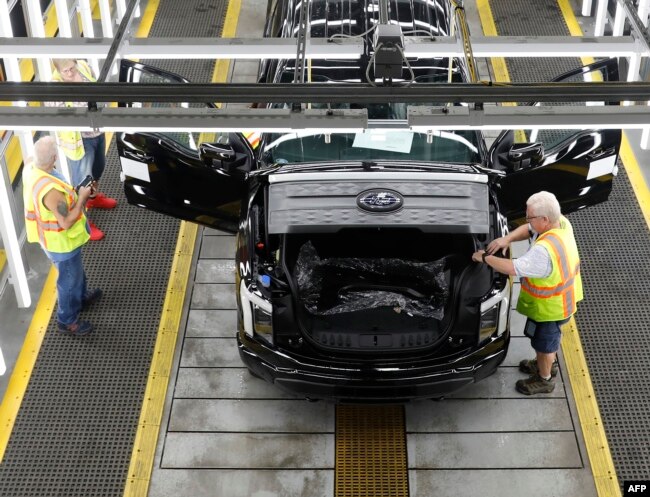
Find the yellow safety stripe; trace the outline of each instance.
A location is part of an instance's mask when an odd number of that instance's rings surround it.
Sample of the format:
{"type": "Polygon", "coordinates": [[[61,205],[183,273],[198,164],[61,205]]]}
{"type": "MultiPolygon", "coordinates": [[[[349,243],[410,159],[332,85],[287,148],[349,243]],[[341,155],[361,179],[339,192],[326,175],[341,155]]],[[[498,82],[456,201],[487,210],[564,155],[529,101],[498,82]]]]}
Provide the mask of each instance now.
{"type": "MultiPolygon", "coordinates": [[[[147,497],[157,442],[161,429],[162,413],[170,376],[176,342],[178,335],[182,310],[198,229],[196,224],[183,221],[181,225],[169,280],[155,347],[137,429],[123,497],[147,497]]],[[[221,37],[234,37],[240,10],[240,0],[230,0],[221,37]]],[[[137,33],[137,37],[147,37],[159,0],[150,0],[137,33]]],[[[211,82],[225,82],[229,71],[230,60],[217,60],[211,82]]],[[[206,134],[202,134],[199,141],[205,141],[206,134]]]]}

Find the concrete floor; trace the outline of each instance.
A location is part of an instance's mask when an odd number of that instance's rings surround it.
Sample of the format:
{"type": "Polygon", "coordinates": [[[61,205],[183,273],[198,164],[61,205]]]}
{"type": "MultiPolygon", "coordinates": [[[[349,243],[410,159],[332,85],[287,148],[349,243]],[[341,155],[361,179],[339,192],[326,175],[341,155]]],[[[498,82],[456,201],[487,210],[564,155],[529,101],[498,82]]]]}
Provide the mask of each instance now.
{"type": "MultiPolygon", "coordinates": [[[[263,495],[306,496],[332,495],[334,482],[334,405],[325,402],[313,403],[291,397],[249,374],[239,360],[235,342],[234,237],[204,229],[192,285],[188,317],[176,360],[176,383],[169,390],[163,425],[166,429],[159,439],[149,497],[226,495],[233,496],[263,495]]],[[[570,389],[560,374],[554,393],[532,399],[515,393],[514,382],[526,376],[518,371],[517,362],[532,355],[528,339],[522,336],[524,319],[513,310],[512,319],[513,338],[509,354],[495,375],[440,402],[420,402],[406,406],[406,425],[411,496],[457,496],[460,484],[468,495],[517,496],[527,487],[527,495],[596,496],[570,389]],[[502,488],[503,478],[518,484],[502,488]]]]}
{"type": "MultiPolygon", "coordinates": [[[[309,403],[289,396],[249,375],[239,360],[235,346],[234,237],[204,229],[192,282],[188,288],[188,318],[181,333],[164,416],[165,432],[160,434],[149,496],[255,495],[312,496],[332,495],[334,483],[334,406],[326,403],[309,403]]],[[[564,362],[554,394],[529,399],[514,392],[514,382],[522,376],[516,366],[521,359],[532,356],[528,340],[522,335],[523,319],[512,311],[512,345],[505,362],[492,377],[441,402],[422,402],[406,406],[406,419],[411,496],[450,496],[463,495],[519,496],[525,488],[527,495],[588,496],[596,495],[569,384],[563,382],[564,362]]],[[[34,309],[17,310],[13,293],[9,287],[0,298],[0,344],[9,369],[0,379],[0,395],[4,392],[34,309]]],[[[237,36],[259,36],[266,0],[243,0],[237,36]]],[[[36,301],[49,265],[37,246],[27,247],[33,300],[36,301]]],[[[256,74],[257,63],[236,61],[232,81],[251,81],[256,74]]],[[[639,163],[647,165],[647,152],[638,151],[636,133],[629,133],[639,163]]],[[[643,171],[647,182],[650,178],[647,166],[643,171]]],[[[468,1],[470,22],[474,13],[468,1]]]]}

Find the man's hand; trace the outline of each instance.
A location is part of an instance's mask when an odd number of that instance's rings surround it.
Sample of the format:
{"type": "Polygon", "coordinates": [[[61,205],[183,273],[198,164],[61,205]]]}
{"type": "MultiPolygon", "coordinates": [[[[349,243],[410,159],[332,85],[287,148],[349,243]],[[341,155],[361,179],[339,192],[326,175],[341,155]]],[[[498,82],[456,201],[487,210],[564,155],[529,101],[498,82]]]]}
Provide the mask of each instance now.
{"type": "Polygon", "coordinates": [[[474,252],[472,255],[472,260],[475,262],[480,263],[484,262],[482,260],[483,253],[487,252],[483,250],[481,250],[474,252]]]}
{"type": "Polygon", "coordinates": [[[91,185],[85,186],[80,187],[78,193],[78,201],[82,203],[83,204],[85,204],[88,199],[93,192],[93,188],[91,183],[91,185]]]}
{"type": "Polygon", "coordinates": [[[510,243],[507,237],[500,237],[490,242],[487,247],[487,252],[489,255],[493,255],[501,249],[503,255],[505,256],[509,247],[510,243]]]}

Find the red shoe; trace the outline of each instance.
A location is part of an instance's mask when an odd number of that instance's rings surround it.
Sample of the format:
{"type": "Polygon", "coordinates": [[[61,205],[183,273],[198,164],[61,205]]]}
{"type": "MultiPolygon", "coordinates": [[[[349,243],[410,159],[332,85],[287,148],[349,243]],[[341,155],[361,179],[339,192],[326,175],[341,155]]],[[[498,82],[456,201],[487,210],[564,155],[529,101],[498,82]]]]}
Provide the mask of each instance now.
{"type": "Polygon", "coordinates": [[[86,208],[114,209],[118,202],[114,199],[106,196],[102,193],[98,193],[95,197],[89,198],[86,204],[86,208]]]}
{"type": "Polygon", "coordinates": [[[97,241],[103,239],[105,235],[104,234],[93,222],[89,221],[90,231],[90,240],[95,241],[97,241]]]}

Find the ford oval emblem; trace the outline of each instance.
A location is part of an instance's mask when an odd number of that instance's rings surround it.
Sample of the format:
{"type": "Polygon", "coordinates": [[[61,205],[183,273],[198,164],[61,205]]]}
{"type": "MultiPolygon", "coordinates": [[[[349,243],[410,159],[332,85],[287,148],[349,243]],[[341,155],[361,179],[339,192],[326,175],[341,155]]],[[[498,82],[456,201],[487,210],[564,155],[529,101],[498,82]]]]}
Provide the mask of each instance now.
{"type": "Polygon", "coordinates": [[[375,189],[365,191],[358,195],[356,200],[359,207],[364,210],[368,211],[381,213],[394,211],[400,209],[403,205],[403,199],[402,195],[395,191],[382,189],[375,189]]]}

